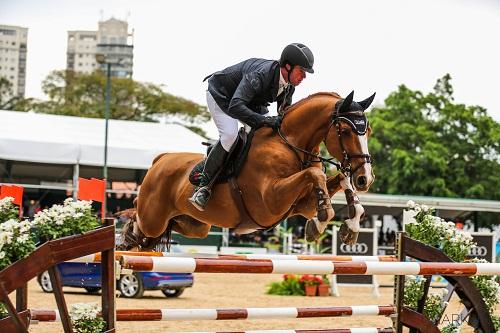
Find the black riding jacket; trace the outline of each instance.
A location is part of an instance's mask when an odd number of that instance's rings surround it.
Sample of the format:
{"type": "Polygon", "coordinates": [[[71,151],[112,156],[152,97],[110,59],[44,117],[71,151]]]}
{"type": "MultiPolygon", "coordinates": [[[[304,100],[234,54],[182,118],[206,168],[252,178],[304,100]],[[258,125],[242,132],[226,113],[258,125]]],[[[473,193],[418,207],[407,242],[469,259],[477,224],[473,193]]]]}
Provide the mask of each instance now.
{"type": "Polygon", "coordinates": [[[254,128],[260,127],[265,117],[262,115],[268,112],[267,106],[271,103],[277,101],[279,110],[282,104],[284,108],[291,104],[294,88],[291,84],[279,97],[277,95],[279,87],[280,70],[279,61],[252,58],[217,72],[209,76],[209,81],[208,89],[220,108],[228,115],[254,128]]]}

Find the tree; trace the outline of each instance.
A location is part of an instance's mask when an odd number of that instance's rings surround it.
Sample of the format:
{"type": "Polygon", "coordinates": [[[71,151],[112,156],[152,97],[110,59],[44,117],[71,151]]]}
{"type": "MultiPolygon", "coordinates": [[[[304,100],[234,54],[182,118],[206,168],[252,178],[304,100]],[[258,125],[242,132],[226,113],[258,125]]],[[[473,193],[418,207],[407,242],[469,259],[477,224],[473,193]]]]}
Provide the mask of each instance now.
{"type": "Polygon", "coordinates": [[[403,194],[500,200],[500,124],[487,115],[485,108],[478,106],[468,106],[454,102],[450,75],[446,75],[437,81],[433,91],[427,94],[412,90],[402,85],[385,100],[385,106],[375,108],[368,114],[373,130],[369,143],[370,152],[374,161],[374,171],[377,177],[371,189],[375,192],[393,194],[403,194]]]}
{"type": "MultiPolygon", "coordinates": [[[[150,83],[141,83],[128,78],[111,78],[110,102],[110,119],[145,121],[154,122],[165,116],[201,134],[205,134],[197,125],[210,119],[209,113],[205,107],[183,98],[172,95],[163,91],[160,86],[150,83]]],[[[37,102],[32,104],[32,109],[37,112],[93,118],[104,118],[105,89],[106,77],[101,71],[96,71],[90,74],[82,74],[71,71],[54,71],[42,82],[42,88],[45,94],[49,97],[49,101],[37,102]]]]}
{"type": "Polygon", "coordinates": [[[4,77],[0,77],[0,110],[8,110],[25,111],[29,109],[32,99],[24,99],[23,97],[14,95],[12,87],[12,83],[8,79],[4,77]]]}

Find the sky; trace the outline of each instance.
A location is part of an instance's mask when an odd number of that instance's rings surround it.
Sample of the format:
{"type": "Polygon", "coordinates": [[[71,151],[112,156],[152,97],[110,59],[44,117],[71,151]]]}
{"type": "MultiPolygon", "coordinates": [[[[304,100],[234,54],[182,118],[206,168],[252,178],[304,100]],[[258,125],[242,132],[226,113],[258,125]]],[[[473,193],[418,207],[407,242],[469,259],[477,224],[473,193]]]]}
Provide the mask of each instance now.
{"type": "Polygon", "coordinates": [[[294,101],[320,91],[334,91],[345,97],[353,89],[357,100],[362,100],[377,91],[374,105],[383,105],[385,98],[402,84],[425,93],[431,91],[437,79],[448,73],[452,76],[455,102],[483,106],[496,121],[500,121],[500,0],[352,0],[346,1],[304,0],[254,0],[250,1],[196,0],[169,1],[161,0],[44,0],[0,0],[0,24],[17,25],[29,28],[26,97],[44,98],[40,83],[53,70],[66,68],[67,30],[97,30],[99,20],[115,18],[129,21],[129,30],[134,29],[134,80],[163,85],[167,92],[205,104],[206,83],[201,82],[206,75],[251,57],[278,59],[284,46],[293,42],[301,42],[310,47],[315,55],[315,74],[310,74],[297,89],[294,97],[294,101]]]}

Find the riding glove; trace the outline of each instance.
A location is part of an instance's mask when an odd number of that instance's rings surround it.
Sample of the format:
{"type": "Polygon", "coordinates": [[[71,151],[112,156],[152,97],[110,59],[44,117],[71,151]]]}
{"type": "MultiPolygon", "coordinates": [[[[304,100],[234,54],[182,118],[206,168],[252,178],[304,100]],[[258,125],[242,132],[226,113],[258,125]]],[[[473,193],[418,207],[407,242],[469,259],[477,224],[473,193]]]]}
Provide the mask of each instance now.
{"type": "Polygon", "coordinates": [[[282,118],[278,116],[268,116],[270,117],[265,117],[263,121],[262,122],[260,127],[264,126],[269,127],[270,127],[274,130],[276,130],[280,127],[282,120],[282,118]]]}

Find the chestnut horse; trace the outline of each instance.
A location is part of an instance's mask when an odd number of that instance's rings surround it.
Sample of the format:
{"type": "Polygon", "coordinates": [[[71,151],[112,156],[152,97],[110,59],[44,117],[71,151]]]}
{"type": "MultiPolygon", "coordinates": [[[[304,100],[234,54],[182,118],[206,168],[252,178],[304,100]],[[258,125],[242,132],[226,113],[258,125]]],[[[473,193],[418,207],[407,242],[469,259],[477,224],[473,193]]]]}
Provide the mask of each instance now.
{"type": "Polygon", "coordinates": [[[260,128],[255,132],[247,159],[236,180],[247,214],[244,214],[233,198],[229,182],[215,185],[211,198],[204,212],[197,210],[188,200],[195,188],[187,179],[194,166],[204,158],[202,154],[188,153],[166,153],[156,157],[146,175],[134,204],[135,208],[126,211],[131,220],[124,228],[124,240],[123,249],[139,248],[144,250],[153,247],[165,232],[169,238],[171,229],[187,237],[200,238],[206,237],[212,225],[225,228],[237,228],[240,233],[249,233],[259,229],[271,228],[288,216],[301,215],[309,219],[306,230],[308,240],[315,239],[325,230],[327,223],[335,216],[330,197],[342,187],[346,193],[350,208],[349,219],[341,228],[341,237],[343,241],[351,244],[356,242],[360,216],[363,212],[351,185],[358,191],[367,191],[374,178],[367,142],[371,129],[363,112],[373,101],[374,95],[361,102],[353,102],[353,91],[345,100],[335,93],[316,93],[294,104],[285,111],[280,129],[276,132],[269,128],[260,128]],[[327,179],[320,162],[334,164],[340,171],[337,177],[327,179]],[[322,141],[328,151],[340,164],[318,155],[322,141]],[[239,223],[249,216],[257,225],[244,227],[239,223]]]}

